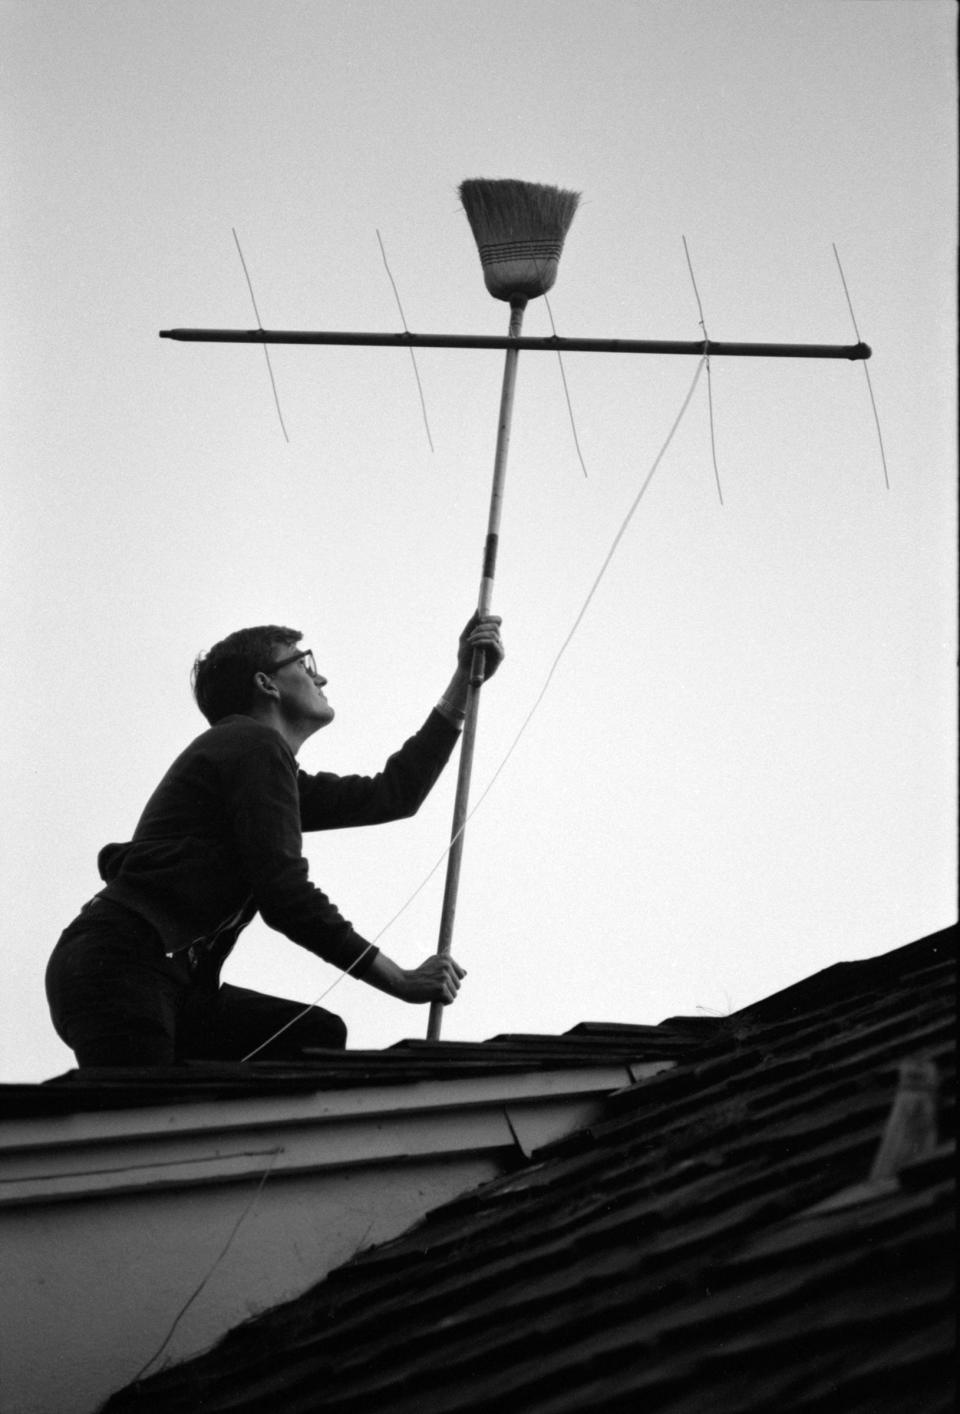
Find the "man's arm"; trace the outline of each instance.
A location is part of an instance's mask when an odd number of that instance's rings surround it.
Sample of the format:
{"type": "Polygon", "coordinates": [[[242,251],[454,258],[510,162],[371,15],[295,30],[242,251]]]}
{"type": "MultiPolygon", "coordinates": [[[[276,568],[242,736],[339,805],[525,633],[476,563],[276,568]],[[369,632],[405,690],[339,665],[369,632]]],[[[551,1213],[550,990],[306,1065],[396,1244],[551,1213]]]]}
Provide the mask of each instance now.
{"type": "Polygon", "coordinates": [[[274,767],[263,773],[255,772],[253,756],[244,758],[232,798],[234,832],[248,865],[256,901],[267,924],[387,994],[411,1003],[453,1002],[466,971],[450,957],[430,956],[416,968],[404,969],[362,939],[323,893],[309,882],[298,828],[324,828],[395,818],[398,801],[424,798],[451,753],[467,698],[474,649],[484,650],[484,680],[496,672],[504,655],[497,617],[473,615],[460,636],[456,670],[444,695],[443,706],[432,714],[424,728],[391,758],[380,777],[295,776],[300,818],[291,815],[286,783],[294,773],[274,767]]]}
{"type": "Polygon", "coordinates": [[[429,957],[415,969],[404,969],[380,951],[362,976],[362,980],[393,997],[413,1004],[437,1001],[448,1004],[454,1001],[466,972],[450,955],[429,957]]]}
{"type": "Polygon", "coordinates": [[[443,770],[457,742],[458,730],[438,713],[431,713],[425,724],[388,759],[382,771],[375,775],[339,775],[327,772],[308,774],[301,770],[297,774],[301,828],[305,832],[373,825],[410,817],[416,813],[443,770]]]}
{"type": "Polygon", "coordinates": [[[250,724],[243,750],[233,752],[220,771],[223,805],[242,880],[267,925],[338,967],[361,976],[377,954],[325,894],[310,881],[307,861],[303,858],[296,771],[292,754],[277,732],[250,724]]]}
{"type": "MultiPolygon", "coordinates": [[[[467,971],[449,955],[432,955],[414,969],[404,969],[380,951],[361,979],[387,994],[410,1003],[429,1003],[437,1001],[448,1005],[455,1000],[467,971]]],[[[459,638],[457,668],[435,711],[459,729],[463,724],[475,649],[483,650],[483,681],[487,680],[498,668],[504,657],[499,617],[474,614],[459,638]]]]}
{"type": "Polygon", "coordinates": [[[383,771],[373,776],[298,773],[301,827],[305,832],[377,824],[413,816],[433,787],[452,752],[463,722],[474,648],[484,651],[485,678],[495,673],[504,656],[498,616],[487,616],[482,620],[475,613],[463,631],[458,642],[457,667],[436,708],[419,731],[388,759],[383,771]]]}
{"type": "Polygon", "coordinates": [[[474,651],[479,648],[483,653],[483,682],[487,681],[497,670],[504,658],[504,650],[500,633],[501,617],[490,615],[482,618],[478,613],[474,613],[459,638],[457,668],[447,688],[440,698],[436,710],[458,727],[463,723],[468,696],[474,651]]]}

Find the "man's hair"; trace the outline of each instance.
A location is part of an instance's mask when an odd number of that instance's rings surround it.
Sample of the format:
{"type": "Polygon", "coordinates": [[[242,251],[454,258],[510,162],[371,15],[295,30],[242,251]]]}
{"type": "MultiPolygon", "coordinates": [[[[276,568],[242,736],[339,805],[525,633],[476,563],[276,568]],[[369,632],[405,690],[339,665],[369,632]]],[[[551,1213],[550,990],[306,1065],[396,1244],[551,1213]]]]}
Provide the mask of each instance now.
{"type": "Polygon", "coordinates": [[[193,694],[201,711],[211,725],[227,715],[245,712],[250,707],[254,694],[253,676],[259,671],[268,671],[277,647],[291,647],[299,642],[303,635],[298,631],[287,627],[268,625],[239,630],[229,635],[195,660],[191,677],[193,694]]]}

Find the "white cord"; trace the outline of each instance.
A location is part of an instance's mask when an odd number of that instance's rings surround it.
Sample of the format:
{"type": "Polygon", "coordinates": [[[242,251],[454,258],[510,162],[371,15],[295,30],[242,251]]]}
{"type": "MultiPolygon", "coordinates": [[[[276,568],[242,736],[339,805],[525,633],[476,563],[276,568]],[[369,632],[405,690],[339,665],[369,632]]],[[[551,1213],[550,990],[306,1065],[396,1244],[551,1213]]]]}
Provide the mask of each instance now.
{"type": "Polygon", "coordinates": [[[240,1229],[257,1202],[280,1154],[284,1152],[282,1147],[272,1151],[268,1151],[271,1155],[270,1161],[260,1178],[257,1189],[236,1220],[225,1243],[216,1259],[203,1278],[180,1308],[160,1345],[143,1365],[129,1383],[133,1386],[142,1379],[150,1366],[156,1362],[166,1349],[188,1309],[199,1296],[227,1254],[240,1229]]]}
{"type": "Polygon", "coordinates": [[[700,317],[698,322],[703,330],[706,364],[709,419],[712,458],[718,495],[721,506],[724,504],[716,453],[716,448],[712,392],[712,381],[709,348],[710,341],[705,322],[703,310],[686,238],[682,236],[683,245],[700,317]]]}
{"type": "MultiPolygon", "coordinates": [[[[876,428],[884,477],[885,487],[889,492],[890,484],[888,470],[878,413],[868,366],[865,359],[861,361],[865,376],[876,428]]],[[[862,341],[844,273],[836,244],[833,242],[833,249],[856,338],[860,344],[862,341]]]]}
{"type": "Polygon", "coordinates": [[[507,752],[485,788],[470,810],[458,832],[454,835],[432,868],[402,906],[380,930],[368,947],[349,968],[340,973],[324,991],[254,1050],[242,1058],[244,1062],[251,1059],[321,1002],[351,973],[419,895],[444,861],[456,840],[484,801],[509,760],[545,695],[561,660],[579,627],[640,503],[686,412],[707,359],[705,355],[700,358],[690,388],[665,440],[624,518],[607,554],[567,635],[556,654],[543,685],[507,752]]]}

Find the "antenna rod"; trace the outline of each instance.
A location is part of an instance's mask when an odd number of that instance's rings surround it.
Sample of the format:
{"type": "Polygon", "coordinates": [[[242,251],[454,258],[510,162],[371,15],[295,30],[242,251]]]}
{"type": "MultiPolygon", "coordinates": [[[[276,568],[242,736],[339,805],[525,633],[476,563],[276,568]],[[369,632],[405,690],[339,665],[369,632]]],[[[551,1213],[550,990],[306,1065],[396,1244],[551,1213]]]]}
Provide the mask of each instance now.
{"type": "Polygon", "coordinates": [[[761,357],[823,358],[865,360],[871,357],[871,348],[862,342],[852,345],[724,342],[712,340],[678,341],[587,338],[432,334],[331,331],[247,330],[178,328],[159,331],[159,337],[188,342],[318,345],[349,345],[424,348],[464,348],[558,352],[595,352],[761,357]]]}

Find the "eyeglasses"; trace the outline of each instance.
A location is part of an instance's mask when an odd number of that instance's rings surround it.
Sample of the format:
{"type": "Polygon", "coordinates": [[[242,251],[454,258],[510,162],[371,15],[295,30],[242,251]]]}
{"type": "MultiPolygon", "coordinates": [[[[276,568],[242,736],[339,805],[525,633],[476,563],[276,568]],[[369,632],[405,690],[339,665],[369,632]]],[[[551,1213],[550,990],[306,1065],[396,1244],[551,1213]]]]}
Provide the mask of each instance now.
{"type": "Polygon", "coordinates": [[[270,664],[268,669],[264,670],[271,676],[280,669],[296,662],[301,662],[306,673],[312,677],[317,677],[318,673],[313,653],[309,650],[294,653],[288,657],[270,664]]]}

